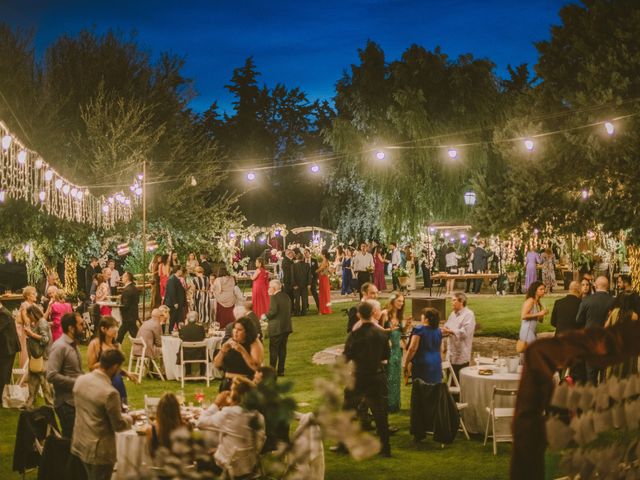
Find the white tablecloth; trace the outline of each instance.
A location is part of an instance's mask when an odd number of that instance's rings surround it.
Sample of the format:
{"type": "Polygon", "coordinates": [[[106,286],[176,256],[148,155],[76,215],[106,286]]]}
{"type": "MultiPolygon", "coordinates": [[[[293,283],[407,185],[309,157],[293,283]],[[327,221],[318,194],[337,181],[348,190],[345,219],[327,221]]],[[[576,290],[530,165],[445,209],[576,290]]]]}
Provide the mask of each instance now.
{"type": "MultiPolygon", "coordinates": [[[[486,409],[490,404],[492,395],[493,387],[509,389],[517,389],[520,378],[520,374],[506,373],[495,373],[489,376],[485,376],[479,375],[477,368],[474,366],[463,368],[460,372],[461,402],[468,404],[468,407],[462,411],[463,419],[469,432],[476,433],[484,433],[488,416],[486,409]]],[[[508,399],[503,397],[496,405],[498,407],[515,407],[515,396],[508,399]]],[[[506,427],[496,424],[496,429],[501,432],[503,428],[510,428],[511,421],[508,419],[506,427]]],[[[494,368],[489,366],[482,366],[482,368],[494,368]]]]}
{"type": "Polygon", "coordinates": [[[120,326],[122,323],[122,319],[121,315],[120,308],[122,305],[116,302],[104,301],[106,302],[98,302],[96,303],[100,306],[107,306],[111,308],[111,315],[118,323],[120,326]]]}
{"type": "Polygon", "coordinates": [[[145,435],[139,435],[133,430],[127,430],[116,434],[116,447],[117,461],[116,470],[112,477],[112,480],[124,480],[128,478],[137,478],[136,474],[143,465],[149,465],[151,462],[146,446],[145,435]]]}
{"type": "MultiPolygon", "coordinates": [[[[181,366],[176,364],[177,355],[179,352],[181,342],[180,338],[169,335],[162,335],[162,351],[163,361],[167,379],[170,380],[179,380],[181,377],[181,366]]],[[[213,336],[206,339],[213,355],[216,349],[220,348],[222,344],[222,336],[213,336]]],[[[213,373],[214,378],[222,378],[224,373],[220,370],[213,367],[213,362],[211,362],[211,370],[213,373]]]]}

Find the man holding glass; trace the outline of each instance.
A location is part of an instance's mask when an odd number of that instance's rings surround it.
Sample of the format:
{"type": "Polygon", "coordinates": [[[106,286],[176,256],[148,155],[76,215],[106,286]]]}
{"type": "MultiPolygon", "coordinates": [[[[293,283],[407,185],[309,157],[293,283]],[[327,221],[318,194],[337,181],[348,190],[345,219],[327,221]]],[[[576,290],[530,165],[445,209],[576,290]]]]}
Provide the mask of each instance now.
{"type": "Polygon", "coordinates": [[[462,368],[469,366],[471,354],[473,338],[476,326],[475,315],[473,311],[466,307],[467,301],[467,296],[463,293],[459,292],[452,295],[452,312],[447,321],[442,329],[443,336],[447,336],[447,358],[450,362],[453,368],[455,375],[459,380],[459,373],[462,368]]]}

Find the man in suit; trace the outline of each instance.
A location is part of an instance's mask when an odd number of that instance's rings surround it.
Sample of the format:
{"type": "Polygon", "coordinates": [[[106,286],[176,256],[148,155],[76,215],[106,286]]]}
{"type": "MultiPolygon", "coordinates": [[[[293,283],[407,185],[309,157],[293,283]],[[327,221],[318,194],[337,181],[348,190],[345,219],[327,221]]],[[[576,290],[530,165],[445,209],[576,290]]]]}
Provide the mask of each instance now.
{"type": "MultiPolygon", "coordinates": [[[[488,267],[488,263],[487,261],[489,256],[484,248],[484,243],[480,242],[475,249],[472,264],[474,273],[478,274],[482,273],[486,273],[488,267]]],[[[481,289],[484,280],[480,278],[475,280],[474,293],[479,293],[481,289]]]]}
{"type": "Polygon", "coordinates": [[[176,326],[181,323],[184,317],[184,313],[186,306],[186,293],[180,278],[183,274],[183,270],[181,265],[174,265],[173,267],[172,274],[167,281],[165,293],[164,304],[169,307],[170,313],[169,333],[171,333],[176,326]]]}
{"type": "Polygon", "coordinates": [[[103,351],[100,357],[100,366],[91,372],[81,376],[76,380],[73,392],[76,409],[76,416],[71,449],[71,453],[75,455],[81,460],[86,471],[88,480],[107,480],[111,478],[116,460],[116,432],[128,430],[133,422],[133,418],[126,414],[122,415],[120,396],[118,392],[111,384],[112,379],[120,370],[125,359],[123,354],[117,349],[103,351]]]}
{"type": "MultiPolygon", "coordinates": [[[[150,318],[142,323],[137,333],[136,338],[140,339],[144,339],[147,349],[145,355],[151,358],[156,358],[160,356],[162,351],[162,339],[163,317],[160,309],[157,308],[151,311],[151,318],[150,318]]],[[[138,344],[134,344],[133,349],[133,354],[139,356],[142,354],[142,346],[138,344]]]]}
{"type": "Polygon", "coordinates": [[[271,280],[269,284],[270,304],[269,312],[265,315],[268,321],[270,360],[270,366],[277,370],[278,376],[283,376],[285,372],[285,366],[288,336],[292,333],[291,306],[287,294],[282,291],[282,283],[278,280],[271,280]]]}
{"type": "Polygon", "coordinates": [[[311,281],[311,274],[310,265],[305,262],[304,255],[300,253],[293,265],[293,282],[292,282],[294,294],[294,307],[293,309],[294,315],[306,315],[308,310],[308,305],[309,285],[311,281]]]}
{"type": "Polygon", "coordinates": [[[556,301],[553,308],[551,316],[551,325],[556,328],[556,335],[578,328],[575,319],[576,319],[581,302],[580,283],[577,281],[572,281],[569,286],[569,294],[563,298],[556,301]]]}
{"type": "Polygon", "coordinates": [[[294,302],[293,279],[293,270],[294,258],[295,258],[293,250],[287,249],[284,253],[281,266],[282,270],[282,278],[283,288],[285,292],[290,298],[291,307],[293,308],[294,302]]]}
{"type": "Polygon", "coordinates": [[[85,291],[87,295],[87,299],[91,297],[91,289],[94,275],[101,273],[101,269],[99,265],[97,257],[92,256],[90,262],[85,269],[85,291]]]}
{"type": "Polygon", "coordinates": [[[309,265],[310,269],[311,278],[310,285],[311,295],[313,296],[316,307],[319,313],[319,308],[318,283],[318,275],[317,271],[319,267],[317,260],[311,255],[311,250],[305,247],[304,254],[305,262],[309,265]]]}
{"type": "Polygon", "coordinates": [[[120,302],[122,306],[120,309],[122,317],[122,324],[119,330],[117,340],[118,343],[122,343],[127,332],[129,332],[131,338],[135,338],[138,331],[137,322],[139,317],[138,313],[139,293],[133,280],[133,275],[129,272],[125,272],[122,277],[124,285],[120,302]]]}
{"type": "MultiPolygon", "coordinates": [[[[614,306],[615,299],[609,294],[609,281],[605,276],[596,277],[595,284],[595,293],[582,299],[576,318],[576,323],[578,328],[604,327],[606,321],[610,312],[614,306]]],[[[587,375],[587,379],[597,385],[600,370],[588,364],[586,365],[587,375]]]]}
{"type": "MultiPolygon", "coordinates": [[[[180,329],[179,334],[180,339],[185,342],[200,342],[204,340],[206,336],[205,330],[202,324],[197,323],[198,317],[198,313],[194,311],[190,311],[187,315],[187,323],[180,329]]],[[[206,358],[206,350],[204,347],[199,349],[188,349],[184,351],[184,360],[201,360],[206,358]]],[[[204,375],[206,371],[206,367],[202,364],[200,364],[200,376],[204,375]]],[[[188,374],[192,376],[192,364],[188,364],[189,370],[188,374]]],[[[179,363],[179,351],[178,353],[177,363],[179,363]]]]}
{"type": "Polygon", "coordinates": [[[20,352],[21,348],[16,328],[16,323],[11,312],[0,303],[0,395],[4,390],[4,386],[11,383],[12,370],[16,354],[20,352]]]}
{"type": "Polygon", "coordinates": [[[204,276],[208,278],[212,274],[213,270],[211,264],[208,260],[206,255],[201,253],[200,258],[200,263],[199,265],[203,268],[204,272],[204,276]]]}

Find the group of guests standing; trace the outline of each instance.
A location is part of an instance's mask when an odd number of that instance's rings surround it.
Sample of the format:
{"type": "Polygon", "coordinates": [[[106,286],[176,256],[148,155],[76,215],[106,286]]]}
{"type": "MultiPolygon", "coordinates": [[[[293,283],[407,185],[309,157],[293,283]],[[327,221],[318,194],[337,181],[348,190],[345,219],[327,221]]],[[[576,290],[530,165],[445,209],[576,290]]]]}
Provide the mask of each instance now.
{"type": "MultiPolygon", "coordinates": [[[[362,302],[349,313],[348,336],[345,344],[344,355],[346,360],[354,363],[354,385],[345,391],[344,409],[357,411],[361,419],[366,421],[367,410],[371,411],[382,445],[381,455],[388,457],[391,453],[388,413],[399,411],[403,373],[405,378],[419,379],[427,384],[441,384],[442,378],[443,337],[447,339],[446,356],[452,364],[456,375],[470,362],[472,341],[475,329],[475,315],[466,305],[466,294],[458,293],[452,297],[452,313],[442,327],[439,313],[435,308],[422,309],[419,323],[414,324],[411,317],[404,316],[405,298],[400,292],[393,292],[384,310],[377,299],[379,290],[373,283],[365,283],[362,287],[362,302]]],[[[345,446],[339,445],[336,451],[345,451],[345,446]]]]}
{"type": "Polygon", "coordinates": [[[309,293],[313,298],[319,314],[323,315],[332,313],[331,304],[331,291],[330,276],[333,269],[328,250],[323,250],[320,254],[319,258],[315,258],[309,248],[302,249],[296,248],[292,249],[288,248],[285,251],[280,263],[278,273],[282,281],[284,292],[290,298],[293,315],[307,315],[309,307],[309,293]]]}

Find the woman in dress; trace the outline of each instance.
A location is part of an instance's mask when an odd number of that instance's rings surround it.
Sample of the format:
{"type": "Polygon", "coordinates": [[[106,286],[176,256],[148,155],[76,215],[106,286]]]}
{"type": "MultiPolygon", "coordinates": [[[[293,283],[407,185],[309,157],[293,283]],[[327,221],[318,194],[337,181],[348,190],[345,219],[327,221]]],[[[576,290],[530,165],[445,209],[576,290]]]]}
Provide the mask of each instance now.
{"type": "Polygon", "coordinates": [[[525,277],[525,283],[524,288],[528,291],[530,285],[537,281],[537,264],[541,263],[541,259],[539,254],[532,250],[527,252],[525,259],[525,268],[526,272],[525,277]]]}
{"type": "Polygon", "coordinates": [[[37,292],[35,288],[30,286],[28,286],[23,289],[23,298],[24,300],[20,306],[18,317],[16,320],[16,327],[21,347],[19,358],[19,364],[21,368],[28,362],[28,358],[25,329],[30,327],[30,320],[27,314],[27,309],[32,306],[40,307],[36,304],[37,292]]]}
{"type": "Polygon", "coordinates": [[[73,309],[70,303],[66,302],[64,290],[58,289],[54,295],[54,299],[49,305],[44,315],[45,319],[50,322],[52,341],[53,344],[62,334],[61,319],[64,314],[68,313],[72,313],[73,309]]]}
{"type": "MultiPolygon", "coordinates": [[[[100,302],[105,302],[109,301],[110,292],[110,288],[104,274],[98,274],[96,277],[97,282],[98,282],[96,290],[96,304],[100,302]]],[[[105,305],[101,305],[99,311],[101,316],[110,316],[112,311],[111,307],[105,305]]]]}
{"type": "Polygon", "coordinates": [[[219,270],[219,274],[213,284],[213,294],[216,301],[215,318],[221,329],[225,329],[227,325],[234,322],[235,318],[233,312],[236,301],[235,290],[235,280],[228,273],[224,267],[219,270]]]}
{"type": "Polygon", "coordinates": [[[186,266],[187,274],[190,276],[195,276],[195,270],[199,265],[199,263],[196,257],[195,253],[191,252],[193,253],[189,253],[188,258],[186,262],[186,266]]]}
{"type": "Polygon", "coordinates": [[[177,265],[181,265],[181,263],[178,257],[178,256],[177,252],[173,251],[171,251],[169,258],[169,266],[172,268],[177,265]]]}
{"type": "Polygon", "coordinates": [[[330,285],[329,275],[330,271],[330,266],[328,258],[329,255],[327,250],[323,250],[321,254],[321,260],[317,270],[319,286],[319,314],[331,314],[332,312],[331,308],[330,285]]]}
{"type": "Polygon", "coordinates": [[[337,246],[332,268],[338,278],[339,284],[342,290],[342,284],[343,280],[342,275],[342,263],[345,256],[344,250],[341,246],[337,246]]]}
{"type": "Polygon", "coordinates": [[[409,345],[405,359],[405,371],[407,376],[411,376],[413,380],[419,379],[428,384],[436,384],[442,382],[442,372],[441,353],[442,333],[439,327],[440,319],[438,310],[431,308],[426,308],[421,311],[421,324],[413,328],[409,345]]]}
{"type": "Polygon", "coordinates": [[[260,318],[264,314],[268,313],[270,304],[268,289],[269,279],[269,274],[264,265],[264,260],[261,256],[256,259],[256,270],[252,277],[252,297],[253,309],[257,317],[260,318]]]}
{"type": "Polygon", "coordinates": [[[225,376],[220,385],[220,391],[230,390],[229,389],[234,378],[241,377],[252,380],[256,372],[262,365],[264,357],[264,350],[262,345],[258,338],[258,334],[252,321],[248,317],[243,317],[235,321],[232,333],[232,338],[225,342],[220,350],[214,359],[214,366],[219,369],[224,369],[225,376]]]}
{"type": "Polygon", "coordinates": [[[352,293],[352,283],[351,256],[351,250],[348,248],[346,248],[344,254],[341,267],[342,271],[342,278],[341,295],[346,295],[352,293]]]}
{"type": "MultiPolygon", "coordinates": [[[[456,252],[453,246],[449,246],[446,251],[447,252],[445,258],[446,270],[448,274],[454,275],[458,274],[458,262],[462,257],[458,254],[456,252]]],[[[446,285],[446,295],[452,295],[454,290],[455,284],[455,279],[448,279],[446,285]]]]}
{"type": "Polygon", "coordinates": [[[161,305],[164,300],[166,289],[166,285],[171,272],[170,262],[171,258],[169,254],[164,254],[161,258],[158,268],[158,274],[160,291],[161,305]]]}
{"type": "Polygon", "coordinates": [[[410,291],[416,290],[416,278],[415,257],[410,246],[407,246],[405,251],[406,265],[406,270],[408,274],[409,278],[408,284],[407,286],[407,290],[410,291]]]}
{"type": "Polygon", "coordinates": [[[29,323],[24,330],[27,337],[27,343],[29,358],[27,380],[29,392],[29,396],[25,405],[29,410],[33,407],[38,391],[41,387],[46,405],[53,406],[53,394],[50,386],[46,379],[46,361],[51,340],[51,333],[49,325],[44,318],[42,311],[38,306],[32,305],[26,309],[26,313],[29,323]]]}
{"type": "Polygon", "coordinates": [[[155,416],[155,420],[148,428],[146,432],[146,442],[151,458],[155,458],[158,450],[161,447],[170,451],[171,449],[171,434],[177,429],[181,427],[187,427],[182,418],[180,407],[177,397],[172,393],[164,393],[157,404],[155,416]]]}
{"type": "Polygon", "coordinates": [[[386,290],[385,269],[385,264],[387,261],[383,255],[380,247],[376,246],[373,251],[374,263],[374,284],[378,289],[381,292],[386,290]]]}
{"type": "Polygon", "coordinates": [[[545,285],[538,281],[534,281],[529,287],[526,294],[526,298],[521,310],[521,326],[519,334],[519,339],[528,345],[536,340],[536,332],[538,322],[542,322],[548,310],[544,308],[540,302],[541,298],[545,296],[545,285]]]}
{"type": "Polygon", "coordinates": [[[400,411],[401,392],[402,360],[405,348],[405,343],[403,338],[404,330],[404,313],[405,299],[403,295],[397,292],[393,292],[385,309],[387,313],[384,328],[389,332],[391,347],[390,357],[387,366],[388,394],[388,402],[389,412],[396,412],[400,411]]]}
{"type": "Polygon", "coordinates": [[[160,266],[162,259],[162,255],[156,254],[153,258],[149,266],[149,271],[151,274],[153,280],[151,292],[151,309],[154,309],[160,306],[162,302],[162,298],[160,290],[160,281],[159,272],[160,266]]]}
{"type": "MultiPolygon", "coordinates": [[[[90,371],[100,367],[100,358],[103,352],[115,349],[121,350],[119,344],[115,342],[118,332],[118,323],[112,316],[103,316],[100,321],[97,336],[92,339],[87,348],[87,364],[90,371]]],[[[119,392],[123,406],[127,404],[127,394],[123,379],[123,376],[129,378],[132,382],[137,383],[137,377],[123,369],[119,373],[114,376],[111,382],[113,386],[119,392]]]]}
{"type": "Polygon", "coordinates": [[[204,323],[207,328],[211,320],[210,313],[210,299],[209,290],[210,292],[209,278],[204,275],[204,269],[199,266],[194,269],[195,275],[191,280],[193,286],[194,298],[194,310],[197,311],[200,322],[204,323]]]}
{"type": "Polygon", "coordinates": [[[550,248],[547,247],[541,255],[540,257],[542,265],[542,281],[546,288],[546,292],[552,293],[553,289],[556,285],[555,270],[555,256],[550,248]]]}

